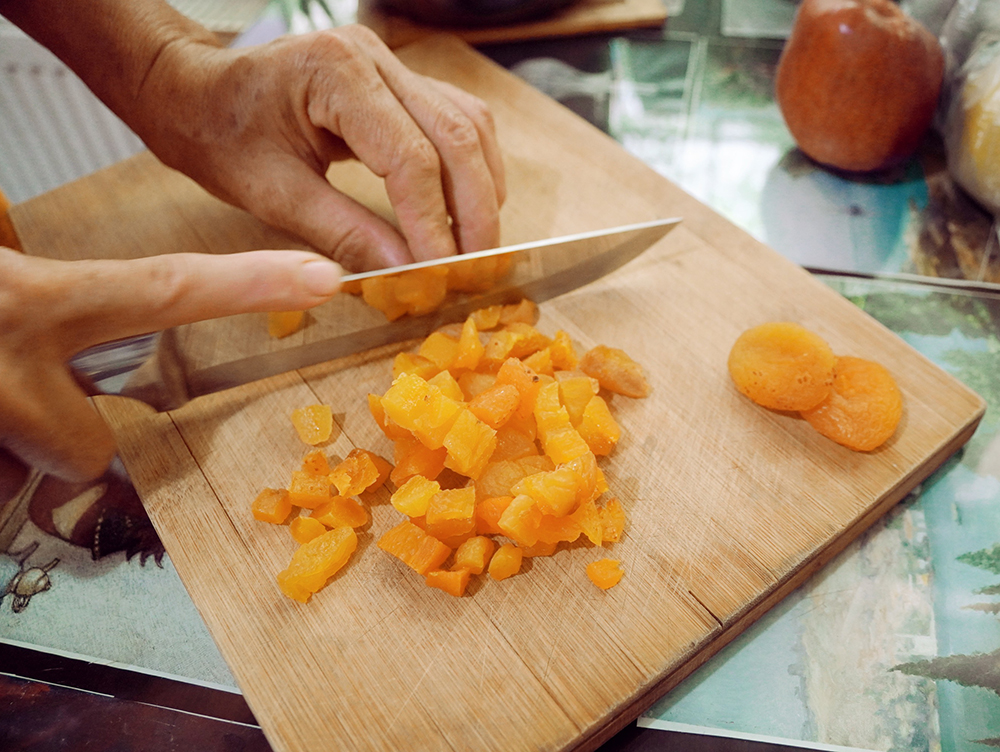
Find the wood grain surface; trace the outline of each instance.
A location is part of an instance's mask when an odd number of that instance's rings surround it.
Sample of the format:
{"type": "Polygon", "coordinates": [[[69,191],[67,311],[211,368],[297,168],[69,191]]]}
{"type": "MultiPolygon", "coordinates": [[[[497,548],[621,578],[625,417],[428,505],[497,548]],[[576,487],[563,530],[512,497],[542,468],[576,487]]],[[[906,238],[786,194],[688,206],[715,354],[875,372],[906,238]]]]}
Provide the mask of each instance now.
{"type": "MultiPolygon", "coordinates": [[[[389,387],[392,346],[199,399],[172,413],[156,413],[140,403],[108,396],[95,401],[119,440],[121,456],[181,577],[275,750],[591,750],[682,679],[861,533],[969,438],[985,408],[982,400],[853,305],[623,151],[614,141],[451,37],[438,35],[399,51],[413,69],[451,81],[485,98],[493,108],[505,156],[510,197],[503,210],[503,241],[509,243],[677,215],[685,221],[654,248],[606,279],[542,305],[541,330],[565,329],[582,350],[600,342],[624,348],[646,367],[654,392],[647,400],[611,399],[624,438],[602,467],[628,514],[628,532],[609,554],[622,561],[627,575],[607,593],[588,583],[583,568],[602,553],[584,545],[531,561],[525,572],[503,582],[481,581],[460,599],[433,590],[373,544],[397,518],[385,489],[370,496],[373,521],[362,532],[355,560],[306,606],[281,596],[273,579],[295,550],[287,529],[253,521],[248,507],[260,487],[284,485],[305,451],[288,421],[291,409],[319,401],[332,404],[338,425],[326,451],[336,459],[359,445],[391,458],[391,448],[368,414],[364,395],[389,387]],[[737,393],[726,372],[726,354],[741,330],[768,320],[796,320],[827,338],[836,352],[877,359],[892,371],[905,395],[905,417],[894,439],[874,453],[854,453],[819,436],[802,419],[757,408],[737,393]]],[[[63,258],[122,257],[186,250],[217,252],[280,246],[288,239],[221,203],[144,154],[13,208],[12,216],[27,252],[63,258]]],[[[354,164],[332,170],[331,179],[387,210],[377,186],[354,164]]]]}

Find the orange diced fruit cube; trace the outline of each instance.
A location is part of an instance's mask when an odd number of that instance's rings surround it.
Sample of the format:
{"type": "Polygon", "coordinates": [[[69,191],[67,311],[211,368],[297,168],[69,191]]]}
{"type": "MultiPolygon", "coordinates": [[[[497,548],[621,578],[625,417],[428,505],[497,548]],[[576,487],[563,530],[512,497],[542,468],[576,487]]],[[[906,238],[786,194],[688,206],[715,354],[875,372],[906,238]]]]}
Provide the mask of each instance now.
{"type": "Polygon", "coordinates": [[[430,535],[442,540],[474,532],[475,528],[475,488],[471,487],[443,490],[435,494],[429,502],[425,516],[426,530],[430,535]]]}
{"type": "Polygon", "coordinates": [[[290,311],[272,312],[268,313],[268,329],[269,335],[273,338],[284,338],[299,330],[303,323],[305,316],[305,312],[300,310],[298,311],[290,311]]]}
{"type": "Polygon", "coordinates": [[[384,460],[368,450],[355,447],[329,474],[330,481],[334,484],[341,496],[354,496],[369,489],[373,489],[385,482],[392,467],[384,460]]]}
{"type": "Polygon", "coordinates": [[[390,497],[390,503],[398,511],[410,517],[419,517],[425,515],[431,500],[441,489],[439,483],[418,474],[406,480],[390,497]]]}
{"type": "Polygon", "coordinates": [[[458,343],[458,351],[452,363],[452,368],[473,370],[477,368],[485,350],[485,347],[480,340],[479,331],[474,318],[470,316],[464,322],[458,343]]]}
{"type": "Polygon", "coordinates": [[[418,354],[406,352],[401,352],[396,355],[393,362],[392,373],[393,379],[398,378],[401,374],[406,373],[419,376],[424,379],[428,379],[432,377],[441,370],[434,362],[423,356],[418,354]]]}
{"type": "Polygon", "coordinates": [[[425,581],[428,586],[436,588],[456,597],[461,597],[464,593],[470,579],[470,571],[466,569],[458,569],[456,570],[433,570],[428,572],[425,576],[425,581]]]}
{"type": "Polygon", "coordinates": [[[507,424],[497,430],[497,440],[496,447],[490,458],[490,462],[497,462],[503,460],[514,460],[533,455],[538,455],[539,451],[534,438],[507,424]]]}
{"type": "Polygon", "coordinates": [[[425,267],[404,272],[394,276],[394,296],[398,301],[406,306],[407,313],[416,316],[423,315],[437,309],[446,297],[448,269],[440,267],[425,267]]]}
{"type": "Polygon", "coordinates": [[[412,436],[409,431],[399,426],[387,418],[379,395],[371,393],[367,395],[369,410],[373,418],[386,437],[394,441],[400,438],[412,436]]]}
{"type": "Polygon", "coordinates": [[[477,502],[475,515],[476,523],[476,532],[482,535],[500,535],[504,534],[498,523],[500,518],[513,499],[513,496],[497,496],[486,498],[477,502]]]}
{"type": "Polygon", "coordinates": [[[430,334],[420,345],[418,354],[434,363],[441,370],[450,368],[459,352],[459,341],[439,331],[430,334]]]}
{"type": "Polygon", "coordinates": [[[469,409],[462,409],[444,439],[443,444],[447,451],[445,466],[469,478],[478,478],[486,466],[496,446],[496,431],[480,420],[469,409]]]}
{"type": "Polygon", "coordinates": [[[322,476],[298,470],[293,472],[288,491],[291,503],[296,506],[313,509],[322,503],[331,500],[331,486],[328,476],[322,476]]]}
{"type": "Polygon", "coordinates": [[[494,385],[496,381],[496,374],[482,373],[474,371],[464,371],[458,376],[457,380],[461,388],[466,401],[471,400],[494,385]]]}
{"type": "Polygon", "coordinates": [[[511,384],[517,389],[521,396],[515,415],[523,419],[532,417],[537,394],[541,385],[541,379],[538,374],[527,367],[519,359],[511,358],[502,364],[496,374],[496,384],[511,384]]]}
{"type": "Polygon", "coordinates": [[[437,449],[427,449],[419,439],[412,436],[397,440],[394,444],[394,459],[395,465],[389,477],[397,487],[413,476],[420,475],[432,480],[436,478],[444,468],[447,450],[443,446],[437,449]]]}
{"type": "Polygon", "coordinates": [[[602,387],[610,391],[630,397],[639,398],[647,397],[651,393],[651,388],[644,374],[642,367],[622,350],[602,345],[597,345],[586,353],[580,360],[579,367],[583,372],[598,379],[602,387]]]}
{"type": "Polygon", "coordinates": [[[378,541],[378,547],[397,558],[420,574],[425,575],[431,570],[440,568],[451,553],[450,548],[431,536],[411,521],[405,520],[389,530],[378,541]]]}
{"type": "Polygon", "coordinates": [[[582,529],[578,521],[571,515],[558,517],[551,515],[543,515],[538,528],[538,539],[539,543],[575,542],[582,533],[582,529]]]}
{"type": "Polygon", "coordinates": [[[555,371],[550,347],[545,347],[525,357],[523,363],[538,374],[553,376],[555,371]]]}
{"type": "Polygon", "coordinates": [[[348,526],[327,531],[299,547],[293,555],[289,566],[277,575],[279,587],[285,595],[302,602],[307,602],[312,594],[320,590],[332,576],[346,564],[357,547],[357,537],[353,529],[348,526]]]}
{"type": "Polygon", "coordinates": [[[345,526],[353,528],[360,528],[368,523],[369,517],[367,509],[355,499],[342,496],[333,496],[330,500],[320,504],[311,512],[311,517],[328,527],[340,527],[345,526]]]}
{"type": "Polygon", "coordinates": [[[511,492],[516,495],[524,494],[533,498],[541,513],[560,517],[569,514],[576,507],[584,480],[572,467],[563,466],[551,471],[542,472],[526,476],[512,487],[511,492]]]}
{"type": "Polygon", "coordinates": [[[515,386],[509,384],[494,384],[492,387],[482,392],[469,401],[468,408],[475,416],[494,429],[498,429],[508,421],[520,403],[520,394],[515,386]]]}
{"type": "Polygon", "coordinates": [[[618,499],[613,496],[599,511],[602,528],[602,542],[615,542],[619,541],[624,530],[626,520],[624,511],[618,499]]]}
{"type": "Polygon", "coordinates": [[[296,517],[291,522],[289,528],[291,534],[294,540],[301,544],[304,544],[324,533],[328,530],[327,526],[312,517],[296,517]]]}
{"type": "Polygon", "coordinates": [[[363,300],[370,306],[382,312],[391,322],[407,313],[407,304],[399,301],[395,294],[396,280],[388,276],[376,276],[361,280],[361,288],[363,300]]]}
{"type": "Polygon", "coordinates": [[[503,305],[493,305],[472,312],[469,317],[473,320],[476,326],[479,331],[486,331],[491,330],[499,325],[501,313],[503,305]]]}
{"type": "Polygon", "coordinates": [[[492,539],[483,535],[478,535],[465,541],[456,550],[452,569],[464,569],[473,574],[481,574],[486,568],[497,546],[492,539]]]}
{"type": "Polygon", "coordinates": [[[540,314],[539,307],[532,301],[527,299],[523,299],[515,304],[504,305],[501,309],[499,320],[500,325],[506,325],[514,323],[521,323],[533,325],[538,321],[540,314]]]}
{"type": "Polygon", "coordinates": [[[530,546],[526,546],[522,547],[522,551],[523,557],[528,558],[550,556],[554,554],[558,547],[558,542],[550,541],[542,541],[540,538],[536,543],[530,546]]]}
{"type": "Polygon", "coordinates": [[[580,526],[583,533],[590,541],[594,546],[601,546],[603,542],[603,523],[600,514],[593,501],[586,501],[579,506],[572,514],[571,516],[580,526]]]}
{"type": "Polygon", "coordinates": [[[333,422],[332,409],[329,405],[316,404],[293,410],[291,420],[301,440],[305,443],[311,445],[316,445],[328,440],[332,433],[333,422]]]}
{"type": "Polygon", "coordinates": [[[445,396],[439,388],[414,375],[404,374],[395,379],[390,389],[382,396],[382,404],[387,416],[400,426],[409,430],[429,448],[433,450],[442,446],[444,438],[461,412],[465,410],[464,405],[458,401],[445,396]]]}
{"type": "Polygon", "coordinates": [[[523,557],[522,551],[516,546],[509,543],[502,544],[491,558],[488,570],[490,577],[496,580],[503,580],[516,574],[520,571],[523,557]]]}
{"type": "Polygon", "coordinates": [[[621,434],[620,428],[603,398],[595,395],[588,403],[581,420],[577,427],[577,431],[595,455],[604,456],[608,455],[616,446],[621,434]]]}
{"type": "Polygon", "coordinates": [[[578,367],[579,359],[572,341],[569,335],[564,330],[558,330],[554,336],[550,349],[553,366],[558,370],[569,371],[573,371],[578,367]]]}
{"type": "Polygon", "coordinates": [[[498,524],[504,535],[522,546],[529,546],[535,544],[538,539],[538,532],[542,519],[542,515],[533,499],[526,495],[519,495],[514,497],[499,519],[498,524]]]}
{"type": "Polygon", "coordinates": [[[291,511],[292,503],[287,489],[264,488],[258,495],[252,504],[252,514],[257,520],[274,524],[282,524],[288,517],[291,511]]]}
{"type": "Polygon", "coordinates": [[[556,374],[556,380],[558,384],[558,392],[560,404],[565,407],[573,426],[578,426],[582,419],[585,410],[592,397],[598,394],[599,384],[596,379],[580,372],[561,372],[556,374]]]}
{"type": "Polygon", "coordinates": [[[329,475],[331,470],[326,456],[323,451],[317,449],[307,453],[303,459],[301,466],[302,471],[315,475],[329,475]]]}
{"type": "Polygon", "coordinates": [[[435,386],[439,389],[444,396],[459,402],[465,401],[465,395],[460,385],[453,375],[447,370],[443,370],[436,374],[428,380],[428,384],[435,386]]]}
{"type": "Polygon", "coordinates": [[[607,558],[592,562],[587,565],[586,570],[588,578],[599,588],[606,590],[616,585],[623,578],[624,570],[621,566],[620,561],[607,558]]]}
{"type": "Polygon", "coordinates": [[[603,473],[597,464],[595,455],[590,451],[571,460],[567,465],[575,470],[583,480],[581,490],[580,501],[594,500],[608,490],[608,485],[603,473]]]}

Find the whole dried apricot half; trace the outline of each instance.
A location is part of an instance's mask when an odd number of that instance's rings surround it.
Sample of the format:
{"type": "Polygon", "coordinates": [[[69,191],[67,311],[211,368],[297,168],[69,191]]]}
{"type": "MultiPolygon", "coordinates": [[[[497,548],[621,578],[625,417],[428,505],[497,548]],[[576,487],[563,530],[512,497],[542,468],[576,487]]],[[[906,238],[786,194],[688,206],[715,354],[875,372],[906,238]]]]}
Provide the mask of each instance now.
{"type": "Polygon", "coordinates": [[[771,322],[756,326],[743,332],[733,345],[728,360],[729,372],[738,390],[756,403],[773,410],[798,411],[811,409],[825,400],[830,393],[836,357],[824,339],[800,325],[789,322],[771,322]]]}
{"type": "Polygon", "coordinates": [[[834,367],[832,391],[826,400],[810,410],[802,411],[802,415],[819,433],[855,451],[869,451],[881,445],[894,434],[902,415],[902,396],[894,379],[887,369],[878,363],[851,356],[838,357],[834,367]]]}

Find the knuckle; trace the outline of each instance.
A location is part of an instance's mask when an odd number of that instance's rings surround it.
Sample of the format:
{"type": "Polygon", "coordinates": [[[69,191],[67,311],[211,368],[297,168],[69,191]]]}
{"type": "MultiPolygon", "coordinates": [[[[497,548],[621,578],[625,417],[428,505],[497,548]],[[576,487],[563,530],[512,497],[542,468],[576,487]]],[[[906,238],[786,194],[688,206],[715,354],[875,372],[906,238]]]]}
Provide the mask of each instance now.
{"type": "Polygon", "coordinates": [[[372,266],[368,261],[371,251],[376,245],[376,239],[365,225],[354,225],[338,238],[328,253],[332,259],[351,272],[367,271],[372,266]]]}
{"type": "Polygon", "coordinates": [[[442,142],[449,148],[457,150],[462,153],[467,153],[480,148],[479,132],[473,121],[464,113],[459,110],[449,108],[438,115],[434,127],[434,138],[442,142]]]}

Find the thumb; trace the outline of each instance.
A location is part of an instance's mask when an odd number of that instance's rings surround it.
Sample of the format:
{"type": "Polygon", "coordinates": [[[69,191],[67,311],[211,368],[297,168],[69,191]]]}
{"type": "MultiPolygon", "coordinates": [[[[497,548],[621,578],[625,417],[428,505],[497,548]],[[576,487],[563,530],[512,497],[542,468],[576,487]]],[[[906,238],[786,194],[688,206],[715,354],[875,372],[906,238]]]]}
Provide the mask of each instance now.
{"type": "MultiPolygon", "coordinates": [[[[253,251],[228,255],[215,255],[182,253],[131,260],[90,260],[62,262],[30,257],[9,260],[6,266],[17,266],[12,277],[23,292],[23,304],[36,314],[19,318],[34,330],[23,334],[56,343],[66,358],[94,344],[202,320],[240,313],[307,309],[326,301],[339,290],[342,267],[326,258],[306,251],[253,251]]],[[[6,271],[0,262],[0,274],[6,271]]]]}

